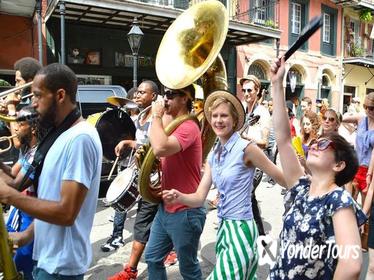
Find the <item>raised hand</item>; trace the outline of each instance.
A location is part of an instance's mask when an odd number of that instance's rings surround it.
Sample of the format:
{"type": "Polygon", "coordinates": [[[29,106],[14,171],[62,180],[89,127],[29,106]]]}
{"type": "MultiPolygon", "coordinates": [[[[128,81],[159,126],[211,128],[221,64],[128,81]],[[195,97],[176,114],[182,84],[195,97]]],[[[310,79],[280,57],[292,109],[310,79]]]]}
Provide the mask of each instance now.
{"type": "Polygon", "coordinates": [[[285,62],[284,57],[281,57],[279,60],[279,58],[273,61],[273,62],[271,65],[270,71],[271,73],[271,82],[274,83],[282,83],[283,81],[284,76],[285,72],[285,62]]]}

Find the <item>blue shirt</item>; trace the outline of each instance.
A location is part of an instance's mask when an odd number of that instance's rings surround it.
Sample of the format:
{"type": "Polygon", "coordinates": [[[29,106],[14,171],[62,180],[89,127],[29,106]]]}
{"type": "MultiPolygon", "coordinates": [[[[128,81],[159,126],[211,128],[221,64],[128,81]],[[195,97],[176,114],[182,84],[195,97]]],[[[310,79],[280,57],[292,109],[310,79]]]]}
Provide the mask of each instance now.
{"type": "Polygon", "coordinates": [[[246,166],[243,159],[245,149],[248,145],[249,141],[245,140],[240,137],[239,133],[235,132],[226,143],[223,147],[219,142],[209,155],[208,158],[208,163],[210,164],[212,173],[212,179],[220,194],[219,202],[217,206],[219,219],[240,220],[250,220],[253,218],[251,202],[251,193],[253,185],[254,168],[246,166]]]}
{"type": "Polygon", "coordinates": [[[356,150],[359,162],[359,165],[368,166],[370,162],[372,150],[374,145],[374,130],[368,130],[368,118],[366,117],[360,121],[357,128],[356,139],[356,150]]]}
{"type": "Polygon", "coordinates": [[[92,248],[90,242],[90,235],[96,210],[101,171],[102,154],[102,150],[99,136],[95,128],[86,122],[80,122],[60,135],[51,147],[46,156],[42,171],[39,179],[38,192],[38,198],[51,201],[59,201],[63,181],[74,181],[83,184],[87,191],[86,195],[79,212],[72,226],[62,226],[35,219],[35,234],[33,259],[37,261],[37,267],[45,270],[50,274],[56,273],[67,276],[84,274],[88,269],[92,259],[92,248]]]}

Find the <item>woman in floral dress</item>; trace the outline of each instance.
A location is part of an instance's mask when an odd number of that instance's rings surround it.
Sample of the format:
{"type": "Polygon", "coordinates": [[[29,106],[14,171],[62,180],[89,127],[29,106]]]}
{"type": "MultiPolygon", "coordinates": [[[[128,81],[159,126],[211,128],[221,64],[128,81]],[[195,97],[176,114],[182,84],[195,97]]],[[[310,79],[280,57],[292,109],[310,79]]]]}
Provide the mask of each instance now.
{"type": "Polygon", "coordinates": [[[358,228],[367,218],[346,190],[340,187],[352,180],[358,167],[358,162],[354,150],[346,140],[337,134],[333,133],[319,138],[310,148],[307,160],[307,165],[313,176],[305,178],[303,170],[291,145],[290,129],[288,125],[288,119],[284,109],[285,105],[283,89],[283,81],[285,70],[284,58],[273,63],[271,70],[272,74],[272,91],[274,103],[273,117],[277,143],[284,176],[289,189],[285,197],[285,211],[283,217],[283,227],[280,234],[280,248],[275,265],[271,268],[270,279],[358,279],[361,269],[362,259],[360,237],[358,228]]]}

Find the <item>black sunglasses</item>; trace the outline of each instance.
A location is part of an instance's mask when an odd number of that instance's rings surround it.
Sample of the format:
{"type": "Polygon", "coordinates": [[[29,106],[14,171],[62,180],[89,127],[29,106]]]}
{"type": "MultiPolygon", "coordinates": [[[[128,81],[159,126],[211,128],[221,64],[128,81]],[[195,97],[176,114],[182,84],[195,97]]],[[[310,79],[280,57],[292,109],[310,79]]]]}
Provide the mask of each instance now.
{"type": "Polygon", "coordinates": [[[249,93],[253,92],[254,89],[244,89],[243,87],[242,92],[244,93],[248,92],[249,93]]]}
{"type": "Polygon", "coordinates": [[[164,97],[165,97],[169,100],[173,99],[178,96],[182,96],[186,94],[182,93],[184,92],[172,90],[167,90],[166,92],[165,90],[164,97]]]}
{"type": "Polygon", "coordinates": [[[335,118],[333,117],[331,117],[327,118],[326,116],[322,116],[323,121],[329,120],[329,122],[335,122],[335,118]]]}

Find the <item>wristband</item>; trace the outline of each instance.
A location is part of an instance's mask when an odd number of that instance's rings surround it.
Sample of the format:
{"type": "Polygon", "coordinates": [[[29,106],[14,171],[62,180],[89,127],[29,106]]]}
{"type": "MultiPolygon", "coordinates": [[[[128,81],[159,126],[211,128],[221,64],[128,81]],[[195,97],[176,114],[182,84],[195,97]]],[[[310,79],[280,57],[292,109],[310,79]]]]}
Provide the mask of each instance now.
{"type": "Polygon", "coordinates": [[[162,117],[161,116],[157,114],[153,114],[152,116],[153,118],[157,118],[162,119],[162,117]]]}

